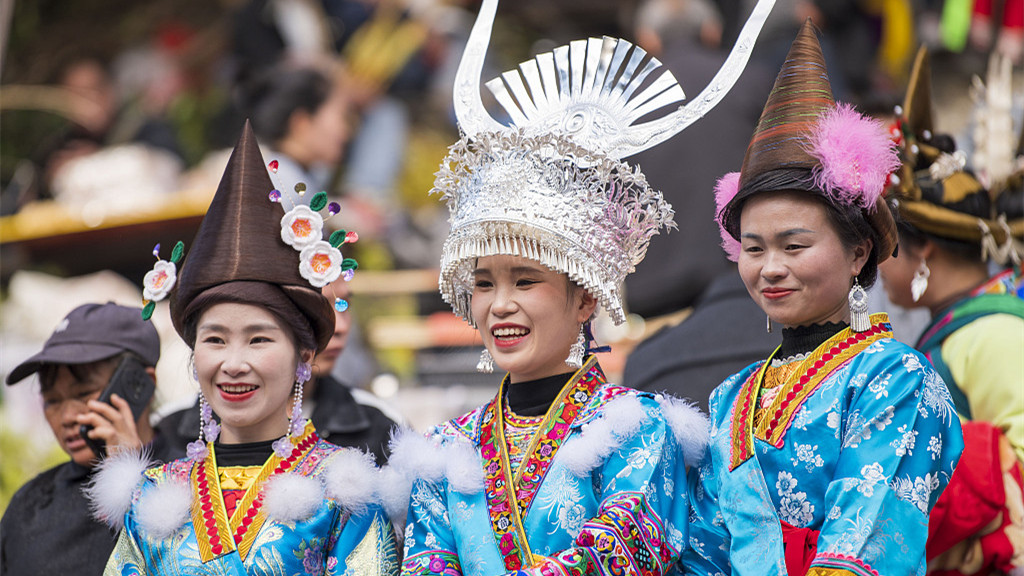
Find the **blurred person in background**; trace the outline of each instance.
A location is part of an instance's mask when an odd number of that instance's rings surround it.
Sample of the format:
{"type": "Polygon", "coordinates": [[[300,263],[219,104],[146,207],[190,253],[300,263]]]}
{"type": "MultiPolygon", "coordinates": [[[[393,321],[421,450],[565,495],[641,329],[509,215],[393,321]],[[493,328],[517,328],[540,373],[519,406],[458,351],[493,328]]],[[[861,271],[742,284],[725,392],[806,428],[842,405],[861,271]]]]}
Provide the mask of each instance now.
{"type": "Polygon", "coordinates": [[[265,157],[279,162],[274,181],[287,182],[303,182],[312,193],[331,189],[331,182],[339,168],[349,137],[349,102],[339,75],[313,66],[282,62],[258,75],[242,88],[242,108],[250,119],[255,133],[265,147],[265,157]]]}
{"type": "MultiPolygon", "coordinates": [[[[348,302],[351,292],[347,282],[341,278],[324,287],[324,292],[333,299],[335,310],[335,329],[326,347],[314,357],[312,379],[304,385],[303,405],[304,416],[310,419],[321,438],[339,446],[359,448],[372,454],[379,466],[385,464],[389,453],[390,432],[397,424],[377,407],[358,401],[347,383],[341,382],[331,374],[335,364],[347,345],[352,320],[348,302]]],[[[200,425],[200,408],[198,400],[193,407],[170,414],[158,423],[158,430],[173,459],[186,455],[186,446],[193,438],[200,425]]]]}
{"type": "Polygon", "coordinates": [[[56,440],[72,460],[44,472],[26,484],[14,495],[0,522],[0,573],[15,575],[48,574],[101,574],[116,541],[116,534],[93,518],[83,488],[94,479],[94,472],[100,458],[81,435],[81,425],[93,426],[88,437],[105,445],[107,455],[148,445],[155,457],[166,457],[165,444],[153,443],[154,433],[148,422],[150,411],[147,406],[136,420],[127,401],[115,394],[108,403],[97,400],[111,382],[111,377],[123,362],[138,361],[155,384],[155,367],[160,355],[159,335],[151,323],[143,321],[140,309],[108,303],[82,305],[68,314],[46,342],[42,350],[16,367],[5,379],[9,386],[38,372],[44,414],[56,440]]]}
{"type": "MultiPolygon", "coordinates": [[[[926,50],[921,49],[903,107],[901,139],[904,163],[892,188],[899,207],[899,254],[879,268],[890,301],[905,308],[928,308],[933,317],[915,346],[931,361],[952,396],[955,408],[963,422],[965,453],[947,489],[937,503],[929,529],[929,572],[947,575],[1014,572],[1024,567],[1024,364],[1024,300],[1020,295],[1020,263],[1024,253],[1024,151],[1014,149],[1012,134],[992,124],[1013,125],[1010,117],[991,110],[980,119],[992,131],[973,159],[980,174],[1001,160],[1014,171],[997,175],[986,189],[974,171],[966,168],[967,160],[951,136],[933,131],[930,91],[930,71],[926,50]]],[[[1001,89],[991,75],[986,90],[1001,89]]]]}

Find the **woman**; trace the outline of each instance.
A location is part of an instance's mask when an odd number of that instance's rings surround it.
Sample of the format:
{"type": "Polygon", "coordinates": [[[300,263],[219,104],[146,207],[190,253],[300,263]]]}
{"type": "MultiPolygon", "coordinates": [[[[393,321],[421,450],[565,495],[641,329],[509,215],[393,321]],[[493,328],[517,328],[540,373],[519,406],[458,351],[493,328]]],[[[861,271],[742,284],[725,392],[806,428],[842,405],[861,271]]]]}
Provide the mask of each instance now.
{"type": "MultiPolygon", "coordinates": [[[[980,145],[975,159],[989,163],[974,167],[992,183],[988,189],[956,159],[966,160],[948,135],[932,133],[927,52],[920,50],[903,108],[902,128],[904,164],[894,188],[899,208],[899,255],[880,267],[883,283],[891,301],[903,307],[928,307],[933,317],[915,347],[929,359],[949,389],[964,429],[964,459],[953,476],[948,490],[939,500],[931,522],[928,555],[930,571],[952,574],[1007,572],[1024,565],[1024,522],[1022,492],[1024,478],[1024,406],[1021,396],[1024,385],[1024,301],[1016,293],[1021,252],[1020,236],[1024,235],[1024,170],[993,180],[997,161],[1013,167],[1013,148],[1004,150],[1009,158],[995,158],[996,146],[984,155],[980,145]],[[990,261],[1001,270],[990,278],[990,261]]],[[[991,110],[982,115],[985,122],[1013,126],[1007,110],[1004,119],[991,110]]],[[[987,91],[999,90],[1001,83],[990,76],[987,91]]],[[[1012,85],[1006,77],[1005,90],[1012,85]]],[[[995,102],[999,94],[988,95],[995,102]]]]}
{"type": "MultiPolygon", "coordinates": [[[[630,95],[637,86],[625,86],[645,55],[638,50],[625,62],[631,44],[611,38],[574,43],[521,65],[535,100],[530,101],[517,73],[502,76],[514,85],[495,90],[517,123],[507,129],[484,112],[476,88],[496,1],[486,1],[473,31],[456,80],[456,110],[464,138],[451,147],[434,184],[451,210],[451,230],[441,259],[440,291],[457,314],[479,330],[485,346],[479,369],[507,371],[492,402],[432,429],[425,439],[409,433],[394,443],[390,464],[393,481],[413,476],[412,495],[393,503],[396,514],[408,507],[403,574],[663,574],[672,572],[687,537],[685,466],[703,451],[707,422],[697,410],[678,401],[608,384],[595,356],[587,354],[588,324],[600,304],[618,324],[625,320],[618,286],[642,259],[652,235],[671,223],[671,209],[638,172],[619,160],[683,129],[682,121],[669,129],[630,125],[629,111],[646,114],[635,107],[668,88],[666,106],[682,96],[670,74],[620,109],[605,97],[616,85],[630,95]],[[541,80],[552,82],[562,74],[562,93],[551,84],[545,98],[541,80]],[[555,63],[572,52],[573,73],[555,63]]],[[[696,98],[695,104],[661,120],[696,117],[715,98],[696,98]]],[[[741,42],[748,46],[760,25],[749,26],[741,42]]],[[[732,70],[741,69],[746,52],[731,59],[732,70]]],[[[735,76],[714,87],[730,86],[735,76]]]]}
{"type": "MultiPolygon", "coordinates": [[[[371,457],[355,449],[342,449],[319,439],[311,423],[302,418],[301,398],[315,352],[325,347],[333,332],[334,314],[319,288],[340,274],[341,252],[320,239],[317,210],[324,202],[322,197],[292,208],[283,219],[273,189],[254,138],[247,124],[177,282],[175,264],[181,257],[180,243],[168,262],[160,260],[146,279],[146,298],[160,300],[173,287],[171,317],[178,332],[193,351],[194,375],[200,385],[202,420],[200,439],[188,445],[188,457],[155,467],[141,458],[118,458],[105,462],[91,494],[99,515],[122,529],[105,574],[237,574],[256,573],[341,574],[353,569],[362,575],[397,573],[395,542],[389,523],[374,503],[376,470],[371,457]],[[293,248],[306,246],[298,259],[293,248]]],[[[143,314],[153,313],[150,301],[143,314]]]]}
{"type": "Polygon", "coordinates": [[[783,343],[767,360],[753,364],[720,384],[710,399],[712,439],[699,475],[690,475],[694,521],[684,564],[695,574],[922,574],[929,511],[948,480],[962,448],[959,426],[944,386],[923,356],[894,340],[885,314],[867,315],[865,290],[876,279],[877,263],[891,255],[895,244],[892,216],[881,195],[886,179],[899,162],[882,126],[833,101],[815,29],[807,22],[796,39],[766,105],[740,173],[723,177],[716,192],[724,248],[738,261],[740,274],[751,296],[771,320],[783,325],[783,343]]]}

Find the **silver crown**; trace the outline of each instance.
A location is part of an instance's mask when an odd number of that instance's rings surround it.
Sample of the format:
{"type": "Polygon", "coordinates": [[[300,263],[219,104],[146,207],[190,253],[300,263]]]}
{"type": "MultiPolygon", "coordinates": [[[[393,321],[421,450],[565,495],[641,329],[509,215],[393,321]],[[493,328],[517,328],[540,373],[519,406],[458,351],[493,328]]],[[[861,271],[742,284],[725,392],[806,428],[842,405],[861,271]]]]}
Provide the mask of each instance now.
{"type": "Polygon", "coordinates": [[[512,126],[501,125],[485,110],[478,86],[498,0],[485,0],[471,33],[455,81],[455,112],[464,137],[451,147],[436,176],[433,192],[441,193],[450,210],[451,231],[443,249],[439,284],[442,296],[461,317],[474,324],[469,304],[473,286],[472,267],[476,258],[500,254],[527,257],[566,275],[597,298],[617,324],[626,320],[618,287],[645,255],[651,237],[664,228],[674,228],[672,209],[660,192],[650,189],[642,173],[620,160],[669,139],[708,112],[728,93],[746,64],[757,36],[775,0],[759,0],[723,67],[695,100],[660,118],[635,125],[638,120],[686,97],[672,73],[665,71],[647,83],[662,63],[627,41],[611,38],[580,40],[539,55],[486,84],[511,118],[512,126]]]}

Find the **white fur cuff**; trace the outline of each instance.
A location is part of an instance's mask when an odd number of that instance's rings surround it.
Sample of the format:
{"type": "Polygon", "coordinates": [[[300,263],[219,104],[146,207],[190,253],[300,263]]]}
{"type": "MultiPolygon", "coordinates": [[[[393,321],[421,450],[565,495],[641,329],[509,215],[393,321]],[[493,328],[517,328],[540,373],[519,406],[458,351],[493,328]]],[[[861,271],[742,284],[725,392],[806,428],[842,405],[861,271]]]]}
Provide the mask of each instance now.
{"type": "Polygon", "coordinates": [[[380,471],[376,466],[372,456],[353,448],[348,448],[336,452],[326,471],[326,490],[328,497],[332,498],[347,510],[357,515],[365,512],[369,505],[377,503],[380,480],[380,471]]]}
{"type": "Polygon", "coordinates": [[[658,396],[658,401],[662,412],[683,452],[685,465],[689,467],[700,463],[710,438],[708,417],[695,406],[686,401],[667,395],[658,396]]]}
{"type": "Polygon", "coordinates": [[[146,453],[141,451],[126,450],[107,457],[99,463],[93,478],[85,488],[85,493],[90,503],[90,507],[95,518],[118,530],[123,527],[125,514],[130,510],[135,490],[143,480],[143,472],[152,465],[146,453]]]}
{"type": "Polygon", "coordinates": [[[192,492],[190,487],[187,483],[174,479],[169,479],[148,490],[141,496],[136,508],[136,519],[139,525],[148,536],[157,540],[162,540],[172,535],[181,527],[189,521],[189,512],[192,499],[192,492]]]}

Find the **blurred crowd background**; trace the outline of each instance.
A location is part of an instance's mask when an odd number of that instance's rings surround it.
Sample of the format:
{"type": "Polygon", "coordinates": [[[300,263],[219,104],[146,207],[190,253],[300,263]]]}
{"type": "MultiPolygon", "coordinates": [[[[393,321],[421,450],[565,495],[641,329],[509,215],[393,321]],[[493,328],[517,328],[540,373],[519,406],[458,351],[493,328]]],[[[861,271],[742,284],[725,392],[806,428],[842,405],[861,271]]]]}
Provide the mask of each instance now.
{"type": "MultiPolygon", "coordinates": [[[[361,265],[352,286],[352,329],[334,373],[419,430],[481,403],[492,395],[497,376],[474,372],[480,346],[473,330],[453,317],[437,294],[436,267],[447,228],[447,209],[427,192],[448,145],[458,138],[451,106],[453,77],[479,3],[467,0],[2,0],[0,12],[0,371],[5,374],[35,351],[67,312],[85,301],[108,301],[141,306],[141,277],[153,264],[153,245],[192,240],[245,119],[251,120],[267,161],[279,160],[275,184],[325,191],[343,207],[327,226],[357,231],[361,240],[351,248],[361,265]]],[[[885,118],[902,99],[913,55],[921,43],[931,47],[937,125],[969,150],[972,77],[984,74],[992,53],[1004,54],[1015,64],[1015,111],[1024,109],[1021,68],[1024,49],[1024,16],[1017,0],[778,0],[738,87],[706,118],[671,141],[634,159],[654,185],[675,205],[679,230],[652,241],[649,256],[626,284],[630,321],[620,328],[598,321],[596,338],[614,349],[602,363],[613,378],[621,375],[628,352],[643,339],[682,319],[713,280],[731,270],[718,247],[711,194],[715,178],[738,167],[776,72],[801,22],[810,17],[819,27],[836,97],[885,118]]],[[[755,1],[751,0],[514,0],[500,5],[484,76],[490,78],[541,52],[586,36],[614,35],[636,42],[673,71],[690,98],[698,94],[719,68],[755,1]]],[[[45,428],[35,382],[0,389],[0,511],[16,487],[63,456],[45,428]]],[[[157,415],[193,404],[195,389],[189,378],[187,350],[172,330],[164,302],[154,317],[165,347],[158,371],[157,415]]],[[[897,337],[912,343],[924,319],[896,312],[897,337]]]]}

